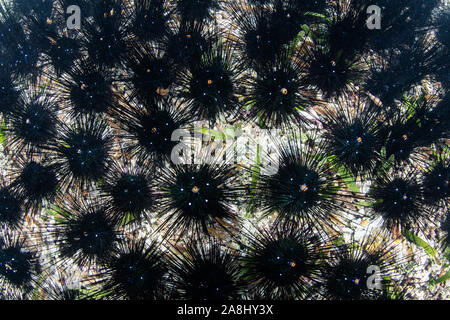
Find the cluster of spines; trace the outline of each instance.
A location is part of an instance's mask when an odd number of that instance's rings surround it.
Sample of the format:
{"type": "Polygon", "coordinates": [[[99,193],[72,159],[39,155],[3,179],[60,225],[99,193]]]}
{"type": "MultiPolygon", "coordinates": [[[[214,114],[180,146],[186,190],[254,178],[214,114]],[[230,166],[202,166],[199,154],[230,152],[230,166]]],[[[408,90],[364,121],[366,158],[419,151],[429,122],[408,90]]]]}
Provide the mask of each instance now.
{"type": "MultiPolygon", "coordinates": [[[[193,10],[191,1],[178,1],[175,7],[160,0],[135,2],[133,6],[119,0],[103,0],[92,4],[82,0],[69,2],[82,8],[82,29],[77,33],[66,30],[64,11],[69,1],[39,1],[32,3],[17,0],[12,7],[2,3],[0,25],[0,63],[10,72],[0,77],[0,111],[6,124],[7,145],[13,152],[25,156],[0,190],[0,221],[11,228],[17,228],[25,213],[58,199],[61,224],[55,227],[53,234],[74,229],[87,238],[97,234],[81,227],[88,206],[67,209],[77,201],[66,201],[65,192],[80,188],[83,193],[101,192],[100,203],[92,206],[109,227],[108,247],[101,245],[92,259],[88,244],[78,248],[74,237],[61,241],[62,260],[72,258],[81,266],[103,264],[111,268],[117,230],[131,220],[141,221],[155,210],[166,235],[200,234],[209,238],[219,224],[226,231],[234,231],[230,226],[237,225],[236,199],[245,191],[256,195],[266,215],[277,214],[275,226],[288,229],[292,222],[301,223],[320,233],[341,215],[339,205],[348,201],[342,181],[358,177],[375,181],[368,195],[373,201],[372,211],[382,217],[387,229],[418,227],[422,229],[438,210],[448,207],[448,164],[445,159],[421,172],[417,180],[406,174],[398,179],[390,173],[403,165],[412,166],[411,152],[437,143],[447,136],[445,102],[437,107],[423,96],[398,106],[395,100],[430,74],[441,80],[448,70],[446,16],[442,15],[436,25],[438,42],[423,36],[400,45],[397,31],[384,42],[375,41],[380,32],[369,32],[365,25],[367,1],[344,1],[333,4],[326,1],[250,1],[232,5],[239,32],[236,43],[224,41],[226,35],[212,22],[223,1],[201,1],[201,10],[193,10]],[[170,133],[198,119],[213,122],[230,115],[266,127],[286,127],[294,122],[304,128],[317,123],[325,128],[324,143],[313,146],[294,135],[295,142],[279,147],[282,164],[276,176],[262,177],[257,185],[242,187],[231,181],[237,170],[229,166],[159,166],[169,160],[170,133]],[[306,115],[320,100],[344,95],[346,102],[351,99],[356,85],[362,85],[373,101],[363,102],[364,107],[341,104],[310,122],[306,115]],[[129,144],[124,149],[119,142],[123,158],[136,157],[137,165],[112,165],[114,138],[110,126],[120,131],[119,138],[129,144]],[[404,61],[413,61],[402,78],[395,77],[405,65],[404,61]],[[23,91],[28,84],[40,87],[32,96],[23,91]],[[378,53],[374,62],[366,56],[372,49],[378,53]],[[239,114],[244,103],[251,108],[249,114],[239,114]],[[36,82],[41,75],[50,80],[49,85],[36,82]],[[404,189],[399,197],[391,189],[404,189]],[[393,210],[403,201],[402,210],[393,210]],[[405,149],[395,144],[407,142],[405,149]],[[430,189],[441,190],[430,194],[430,189]]],[[[387,23],[411,37],[411,31],[424,33],[427,18],[436,2],[414,1],[413,20],[405,16],[401,5],[385,2],[383,8],[390,9],[387,23]]],[[[229,251],[224,253],[208,240],[190,247],[196,263],[211,259],[233,269],[230,276],[235,278],[237,267],[229,251]]],[[[254,295],[269,298],[287,298],[306,295],[303,286],[276,289],[274,294],[267,294],[274,286],[263,282],[254,295]]],[[[173,269],[178,275],[177,297],[192,297],[185,289],[188,267],[201,267],[183,256],[173,269]]],[[[153,244],[149,252],[140,245],[131,248],[147,258],[156,252],[153,244]]],[[[113,293],[112,298],[143,298],[138,295],[113,293]]],[[[236,281],[234,290],[239,292],[241,284],[236,281]]],[[[272,236],[281,233],[274,229],[272,236]]]]}
{"type": "Polygon", "coordinates": [[[399,285],[403,278],[399,269],[405,266],[406,258],[400,258],[395,254],[399,249],[398,245],[388,239],[382,234],[366,236],[359,242],[338,243],[336,237],[325,238],[309,229],[292,225],[288,227],[260,228],[246,231],[234,239],[239,243],[240,253],[215,238],[206,239],[190,238],[183,247],[173,243],[139,240],[128,240],[117,244],[109,256],[100,265],[100,274],[89,280],[94,281],[94,289],[88,295],[71,298],[141,300],[174,299],[202,301],[207,300],[211,301],[235,299],[311,299],[323,297],[330,299],[354,300],[365,299],[393,299],[403,297],[404,291],[399,289],[399,285]],[[376,278],[372,276],[376,270],[376,278]]]}

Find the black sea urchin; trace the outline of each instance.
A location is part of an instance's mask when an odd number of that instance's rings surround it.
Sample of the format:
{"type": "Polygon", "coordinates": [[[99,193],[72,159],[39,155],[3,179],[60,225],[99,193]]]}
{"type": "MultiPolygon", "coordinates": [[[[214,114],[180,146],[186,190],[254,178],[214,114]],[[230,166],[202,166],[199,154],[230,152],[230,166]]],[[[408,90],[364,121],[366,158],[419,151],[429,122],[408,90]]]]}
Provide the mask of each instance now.
{"type": "Polygon", "coordinates": [[[386,106],[393,105],[395,100],[401,100],[403,94],[413,86],[419,83],[428,75],[437,73],[442,67],[442,63],[440,60],[445,54],[435,40],[425,37],[420,37],[407,46],[403,46],[398,50],[389,51],[382,55],[368,61],[369,71],[364,83],[364,90],[365,92],[378,98],[386,106]]]}
{"type": "Polygon", "coordinates": [[[445,136],[445,128],[441,125],[440,120],[433,111],[433,101],[425,97],[425,93],[419,96],[405,97],[400,107],[395,106],[387,110],[388,121],[382,131],[382,137],[385,141],[386,156],[389,157],[393,156],[396,162],[404,162],[409,160],[414,153],[416,148],[429,146],[445,136]]]}
{"type": "Polygon", "coordinates": [[[406,169],[403,173],[400,169],[396,172],[388,172],[384,170],[380,170],[369,192],[369,196],[373,199],[374,203],[373,208],[373,213],[377,216],[381,217],[383,225],[390,230],[395,229],[398,231],[408,230],[410,228],[417,228],[422,229],[429,219],[429,212],[423,204],[423,189],[417,181],[417,172],[412,169],[406,169]]]}
{"type": "Polygon", "coordinates": [[[112,75],[109,71],[104,68],[92,63],[89,61],[80,61],[75,64],[59,79],[55,88],[60,92],[60,101],[61,105],[70,107],[73,115],[79,116],[85,114],[101,114],[109,111],[115,100],[115,96],[112,85],[113,80],[112,75]]]}
{"type": "Polygon", "coordinates": [[[133,221],[134,222],[140,222],[143,218],[147,217],[147,210],[151,209],[155,202],[154,186],[153,177],[149,168],[145,166],[138,166],[127,163],[123,164],[115,161],[110,167],[101,184],[102,192],[100,196],[108,205],[110,213],[114,219],[121,223],[133,221]]]}
{"type": "Polygon", "coordinates": [[[107,170],[110,159],[112,140],[109,128],[103,120],[95,117],[84,116],[75,120],[72,126],[64,124],[57,142],[52,148],[55,152],[54,158],[62,183],[63,190],[71,187],[74,182],[83,188],[88,185],[93,183],[102,178],[107,170]]]}
{"type": "Polygon", "coordinates": [[[359,176],[371,176],[375,171],[381,160],[381,149],[383,145],[383,141],[381,137],[381,131],[383,126],[381,109],[373,103],[358,99],[355,105],[349,105],[344,98],[337,104],[335,108],[326,110],[324,125],[325,130],[323,137],[325,140],[325,148],[329,156],[335,156],[340,165],[345,165],[355,177],[359,176]]]}
{"type": "Polygon", "coordinates": [[[157,48],[137,43],[133,43],[130,47],[130,52],[126,61],[126,65],[130,72],[129,81],[131,85],[131,96],[137,98],[142,104],[151,104],[167,95],[171,88],[176,82],[175,70],[173,62],[163,56],[157,48]]]}
{"type": "Polygon", "coordinates": [[[48,12],[42,11],[38,14],[32,15],[26,18],[34,37],[36,47],[42,48],[43,54],[43,64],[47,67],[48,63],[54,68],[54,72],[59,76],[66,72],[70,71],[77,59],[81,58],[82,54],[81,50],[80,35],[78,27],[74,29],[69,28],[69,20],[67,20],[67,10],[77,5],[80,9],[80,25],[81,19],[85,19],[88,14],[88,6],[86,0],[56,0],[52,1],[44,1],[52,7],[54,11],[48,12]]]}
{"type": "MultiPolygon", "coordinates": [[[[423,35],[429,30],[432,10],[437,6],[440,0],[400,0],[396,1],[384,0],[379,0],[376,4],[381,9],[381,29],[370,29],[370,36],[367,42],[367,46],[380,52],[408,45],[413,42],[418,35],[423,35]]],[[[371,5],[375,4],[369,0],[359,1],[368,8],[371,5]]]]}
{"type": "Polygon", "coordinates": [[[9,228],[13,229],[17,229],[21,225],[23,216],[24,216],[24,211],[22,207],[22,201],[16,193],[12,190],[10,186],[0,183],[0,225],[5,225],[9,228]]]}
{"type": "Polygon", "coordinates": [[[210,165],[206,164],[197,165],[174,165],[162,169],[157,180],[159,187],[162,191],[160,205],[161,211],[159,215],[166,219],[162,224],[162,228],[166,228],[169,235],[176,233],[183,235],[189,231],[196,233],[209,233],[208,229],[216,227],[218,224],[228,230],[230,222],[235,221],[236,217],[233,212],[232,206],[242,187],[235,184],[231,184],[230,178],[234,172],[233,166],[225,164],[214,164],[210,165]]]}
{"type": "Polygon", "coordinates": [[[15,12],[12,11],[10,6],[2,1],[0,5],[0,64],[10,73],[13,79],[30,77],[34,80],[40,72],[37,66],[39,58],[39,49],[31,44],[29,37],[25,32],[22,23],[15,12]]]}
{"type": "Polygon", "coordinates": [[[303,125],[306,121],[300,112],[313,104],[314,100],[303,84],[301,73],[304,67],[300,62],[296,62],[285,56],[277,59],[263,66],[257,68],[254,76],[248,79],[249,92],[245,95],[244,103],[251,106],[250,112],[252,120],[256,120],[268,127],[274,127],[287,126],[292,121],[296,121],[303,125]]]}
{"type": "Polygon", "coordinates": [[[156,242],[146,245],[144,240],[120,244],[105,264],[101,273],[100,280],[95,281],[99,286],[99,291],[92,296],[98,295],[113,299],[146,300],[162,299],[167,290],[165,277],[168,269],[166,259],[161,251],[160,251],[156,242]]]}
{"type": "Polygon", "coordinates": [[[55,242],[59,250],[59,257],[62,262],[72,259],[79,266],[88,268],[93,265],[98,263],[102,263],[111,256],[118,241],[120,241],[119,235],[115,227],[116,221],[108,214],[106,206],[102,203],[88,200],[82,198],[78,199],[71,197],[68,202],[62,203],[55,210],[59,217],[58,222],[51,226],[51,230],[50,234],[56,237],[55,242]]]}
{"type": "Polygon", "coordinates": [[[52,164],[48,160],[38,161],[32,159],[28,160],[20,159],[18,162],[19,168],[14,174],[15,178],[11,185],[19,197],[25,204],[26,208],[33,208],[36,210],[43,204],[50,202],[56,197],[58,190],[59,184],[56,165],[52,164]]]}
{"type": "Polygon", "coordinates": [[[221,115],[233,115],[236,111],[238,105],[237,90],[241,71],[238,65],[233,62],[232,49],[222,46],[215,48],[209,48],[202,57],[198,64],[191,66],[189,70],[181,73],[181,83],[182,87],[180,94],[187,106],[188,112],[190,112],[196,117],[214,122],[221,115]]]}
{"type": "Polygon", "coordinates": [[[421,183],[423,190],[423,194],[424,200],[426,204],[432,207],[439,207],[440,204],[445,204],[445,207],[448,207],[448,203],[450,195],[450,174],[449,161],[443,157],[439,157],[434,163],[430,164],[423,176],[421,183]]]}
{"type": "Polygon", "coordinates": [[[127,51],[126,32],[126,25],[124,12],[124,4],[119,0],[101,0],[93,4],[93,20],[86,20],[82,29],[83,35],[83,49],[86,49],[90,60],[96,65],[110,68],[120,66],[122,63],[127,51]]]}
{"type": "Polygon", "coordinates": [[[58,120],[57,116],[58,106],[55,97],[50,95],[44,91],[42,94],[35,92],[30,95],[26,94],[22,95],[17,106],[10,115],[6,128],[7,138],[8,143],[11,149],[18,153],[24,152],[29,153],[39,153],[45,150],[53,142],[57,135],[58,120]]]}
{"type": "Polygon", "coordinates": [[[292,39],[292,34],[295,29],[284,29],[288,20],[274,15],[272,10],[257,5],[249,12],[244,2],[238,2],[231,5],[231,11],[234,18],[238,25],[238,33],[236,37],[236,45],[240,51],[243,59],[248,67],[256,67],[274,61],[276,57],[284,51],[286,47],[292,39]]]}
{"type": "Polygon", "coordinates": [[[142,0],[140,1],[135,1],[133,5],[128,8],[128,13],[131,17],[131,22],[128,29],[137,40],[144,42],[159,40],[168,34],[170,30],[168,25],[171,11],[167,7],[167,0],[142,0]]]}
{"type": "Polygon", "coordinates": [[[249,244],[244,244],[244,249],[246,253],[242,259],[243,267],[245,271],[243,277],[251,283],[252,289],[256,294],[264,299],[296,299],[308,297],[314,290],[314,286],[323,283],[321,271],[321,265],[329,248],[321,244],[321,238],[309,229],[288,225],[283,227],[279,225],[270,229],[260,230],[255,234],[248,233],[246,240],[249,244]]]}
{"type": "Polygon", "coordinates": [[[170,159],[172,149],[179,143],[172,140],[172,135],[176,130],[180,130],[189,125],[192,120],[191,115],[180,113],[178,108],[179,104],[176,100],[164,99],[162,101],[149,104],[142,106],[132,102],[118,110],[117,117],[120,121],[120,126],[123,130],[122,136],[125,140],[125,151],[129,152],[137,157],[140,162],[146,162],[151,161],[155,165],[160,164],[164,161],[170,159]]]}
{"type": "Polygon", "coordinates": [[[29,293],[36,281],[36,276],[40,269],[36,254],[37,254],[31,247],[27,245],[24,239],[7,233],[0,239],[0,286],[1,286],[6,298],[14,300],[24,298],[29,293]]]}
{"type": "Polygon", "coordinates": [[[327,98],[340,95],[343,92],[358,83],[361,83],[365,77],[365,68],[359,56],[351,57],[347,57],[340,54],[333,53],[328,47],[320,45],[315,45],[309,49],[309,53],[307,55],[307,71],[304,77],[304,82],[307,84],[312,85],[322,93],[327,98]]]}
{"type": "Polygon", "coordinates": [[[187,21],[198,21],[209,20],[213,18],[214,12],[220,9],[223,4],[221,0],[179,0],[176,4],[176,12],[180,15],[182,20],[187,21]]]}
{"type": "Polygon", "coordinates": [[[329,49],[331,55],[351,60],[356,56],[365,50],[368,39],[371,34],[371,30],[367,26],[366,21],[368,17],[366,10],[366,5],[360,1],[340,1],[331,6],[331,18],[328,22],[325,33],[325,44],[329,49]]]}
{"type": "Polygon", "coordinates": [[[278,170],[274,175],[262,175],[254,189],[259,196],[259,205],[263,215],[278,214],[276,219],[277,223],[293,222],[305,224],[311,227],[320,229],[327,225],[331,225],[332,216],[340,216],[341,209],[335,198],[340,188],[338,178],[333,175],[331,165],[327,164],[327,159],[320,146],[315,147],[301,142],[301,135],[295,134],[285,145],[278,142],[278,149],[274,156],[279,158],[273,160],[280,164],[278,170]]]}
{"type": "Polygon", "coordinates": [[[53,10],[54,1],[37,0],[32,2],[28,1],[22,5],[16,5],[17,12],[22,18],[22,23],[24,24],[24,28],[29,35],[31,46],[38,48],[41,54],[48,52],[54,39],[59,35],[59,26],[65,22],[59,20],[61,17],[57,15],[57,12],[53,10]]]}
{"type": "Polygon", "coordinates": [[[51,44],[46,53],[47,58],[49,63],[53,66],[57,75],[61,75],[65,72],[70,72],[77,59],[81,57],[80,47],[81,47],[77,40],[77,39],[66,36],[57,36],[51,39],[51,44]]]}
{"type": "Polygon", "coordinates": [[[400,249],[391,241],[389,241],[377,234],[372,237],[365,236],[360,242],[345,243],[337,246],[332,250],[330,258],[324,267],[325,284],[323,293],[325,298],[335,300],[382,300],[387,299],[386,290],[392,291],[399,275],[398,269],[404,261],[395,257],[400,249]]]}
{"type": "Polygon", "coordinates": [[[161,41],[161,45],[164,50],[166,58],[171,61],[180,69],[185,69],[200,62],[202,56],[205,51],[218,41],[220,34],[216,29],[208,27],[205,23],[194,21],[182,21],[173,28],[165,38],[161,41]]]}
{"type": "Polygon", "coordinates": [[[243,283],[240,277],[240,267],[236,255],[229,250],[213,240],[198,240],[189,242],[185,252],[178,250],[172,253],[171,262],[171,268],[174,274],[172,284],[180,297],[178,298],[198,301],[201,300],[208,300],[213,301],[234,299],[238,298],[243,288],[243,283]]]}

